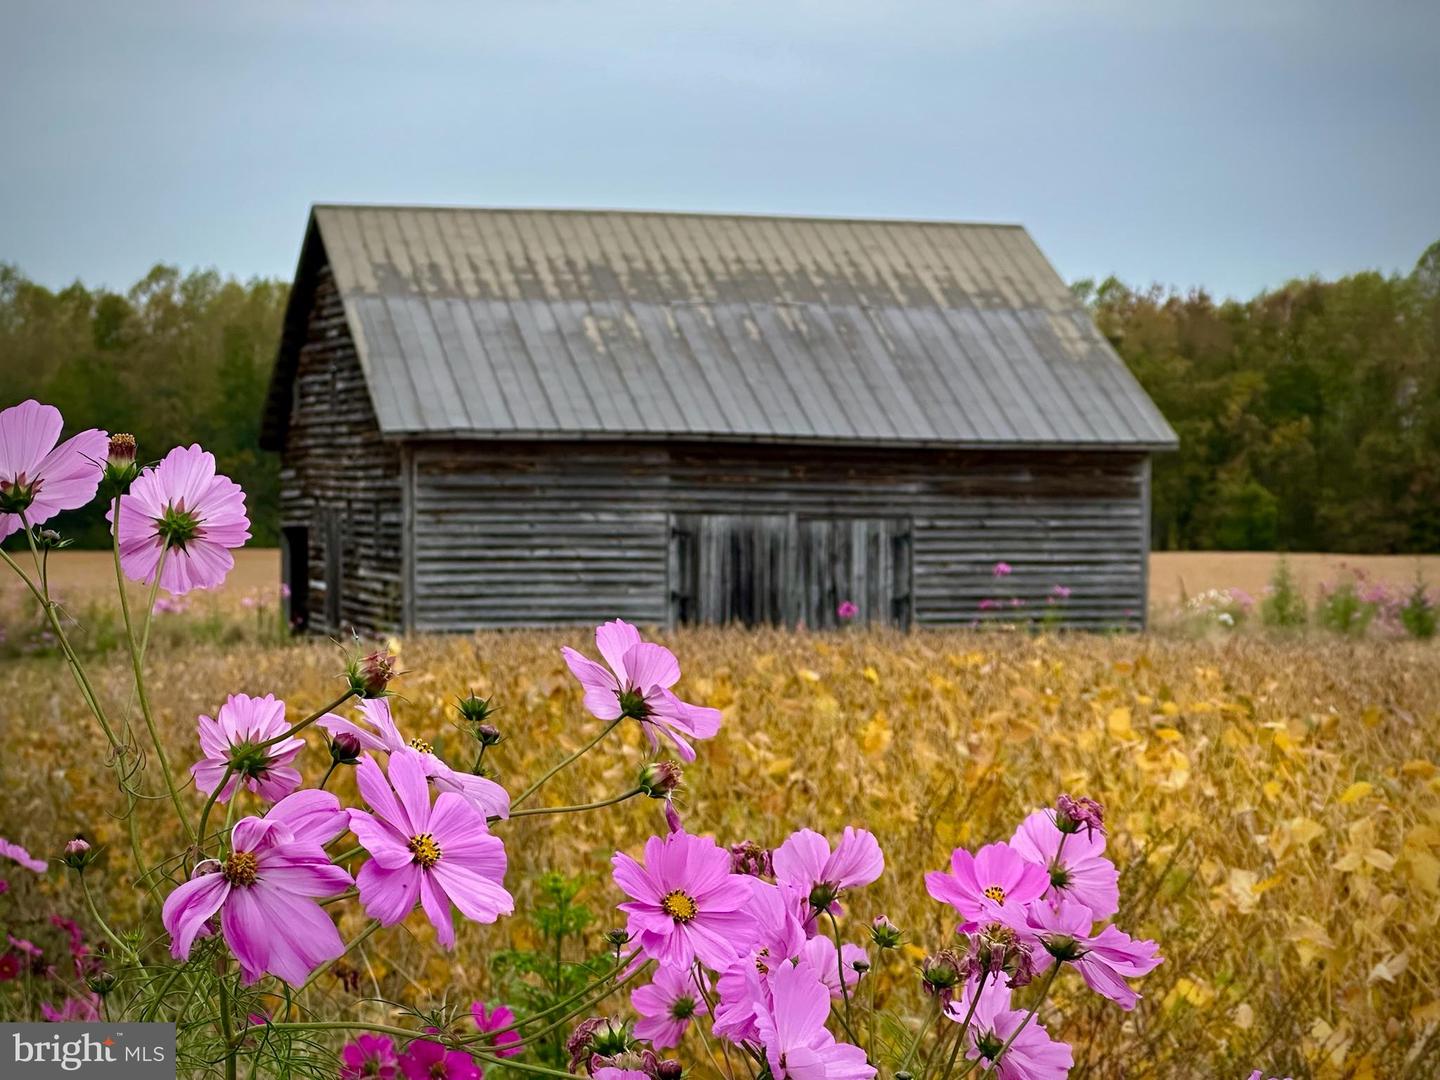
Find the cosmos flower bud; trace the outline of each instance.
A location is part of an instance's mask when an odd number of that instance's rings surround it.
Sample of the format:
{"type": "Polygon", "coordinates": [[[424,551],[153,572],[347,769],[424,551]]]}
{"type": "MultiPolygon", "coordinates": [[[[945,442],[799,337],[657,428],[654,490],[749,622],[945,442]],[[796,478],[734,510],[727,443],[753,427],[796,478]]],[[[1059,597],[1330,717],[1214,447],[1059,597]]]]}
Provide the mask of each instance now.
{"type": "Polygon", "coordinates": [[[837,900],[839,889],[837,885],[827,882],[819,882],[812,887],[808,897],[809,904],[816,912],[827,911],[837,900]]]}
{"type": "Polygon", "coordinates": [[[1100,803],[1087,797],[1073,798],[1067,794],[1062,794],[1056,801],[1055,823],[1060,832],[1067,834],[1078,832],[1081,828],[1085,828],[1088,835],[1096,831],[1104,835],[1104,808],[1100,803]]]}
{"type": "Polygon", "coordinates": [[[877,947],[883,950],[899,948],[903,932],[883,914],[875,917],[871,926],[871,932],[872,940],[877,947]]]}
{"type": "Polygon", "coordinates": [[[137,445],[134,436],[127,433],[117,433],[110,436],[108,445],[107,458],[104,468],[103,479],[107,488],[112,495],[119,495],[128,490],[130,484],[140,472],[136,459],[137,445]]]}
{"type": "Polygon", "coordinates": [[[1060,962],[1067,962],[1076,960],[1085,953],[1079,941],[1067,934],[1059,934],[1054,933],[1040,935],[1040,941],[1048,953],[1060,962]]]}
{"type": "MultiPolygon", "coordinates": [[[[488,698],[482,698],[472,692],[465,697],[458,699],[456,707],[464,723],[474,726],[485,724],[486,720],[496,709],[488,698]]],[[[498,729],[491,729],[496,731],[496,741],[498,741],[498,729]]],[[[477,729],[476,734],[478,739],[479,733],[477,729]]]]}
{"type": "Polygon", "coordinates": [[[497,745],[502,739],[502,733],[495,725],[485,723],[475,725],[473,732],[474,736],[482,745],[489,746],[497,745]]]}
{"type": "Polygon", "coordinates": [[[980,976],[1004,974],[1010,987],[1015,988],[1026,985],[1033,979],[1035,967],[1031,948],[1011,929],[997,923],[985,927],[971,937],[972,950],[970,956],[972,973],[980,976]]]}
{"type": "Polygon", "coordinates": [[[633,936],[623,927],[617,927],[606,931],[604,937],[606,942],[612,949],[619,950],[629,943],[633,936]]]}
{"type": "Polygon", "coordinates": [[[115,985],[116,978],[113,973],[104,969],[89,974],[85,980],[88,987],[91,991],[103,997],[109,994],[115,985]]]}
{"type": "Polygon", "coordinates": [[[959,956],[953,950],[944,950],[930,956],[923,961],[921,969],[923,988],[927,994],[940,997],[948,1002],[956,988],[960,986],[964,980],[964,970],[959,956]]]}
{"type": "Polygon", "coordinates": [[[378,650],[365,656],[352,658],[347,667],[346,676],[352,691],[361,698],[374,699],[386,696],[389,682],[398,674],[397,669],[398,658],[384,650],[378,650]]]}
{"type": "Polygon", "coordinates": [[[35,538],[38,546],[43,549],[59,550],[70,547],[75,541],[63,538],[55,529],[36,529],[35,538]]]}
{"type": "Polygon", "coordinates": [[[683,776],[683,771],[677,762],[671,761],[662,761],[647,763],[640,771],[636,785],[647,795],[652,798],[668,798],[681,783],[683,776]]]}
{"type": "Polygon", "coordinates": [[[94,860],[96,853],[90,844],[82,836],[77,836],[65,844],[63,851],[63,860],[66,865],[78,871],[82,871],[94,860]]]}
{"type": "Polygon", "coordinates": [[[625,1022],[601,1017],[592,1017],[578,1024],[565,1044],[570,1060],[570,1071],[574,1072],[581,1063],[585,1064],[588,1072],[593,1072],[596,1058],[602,1059],[599,1064],[607,1064],[603,1059],[613,1058],[628,1052],[634,1047],[635,1043],[625,1022]]]}
{"type": "Polygon", "coordinates": [[[652,1074],[656,1080],[680,1080],[683,1074],[683,1065],[679,1060],[671,1058],[658,1061],[655,1066],[652,1074]]]}
{"type": "Polygon", "coordinates": [[[729,847],[732,863],[731,873],[758,877],[773,877],[773,868],[771,852],[758,843],[748,840],[729,847]]]}
{"type": "Polygon", "coordinates": [[[337,764],[354,765],[359,759],[362,749],[359,738],[351,732],[341,732],[332,739],[329,747],[332,760],[337,764]]]}

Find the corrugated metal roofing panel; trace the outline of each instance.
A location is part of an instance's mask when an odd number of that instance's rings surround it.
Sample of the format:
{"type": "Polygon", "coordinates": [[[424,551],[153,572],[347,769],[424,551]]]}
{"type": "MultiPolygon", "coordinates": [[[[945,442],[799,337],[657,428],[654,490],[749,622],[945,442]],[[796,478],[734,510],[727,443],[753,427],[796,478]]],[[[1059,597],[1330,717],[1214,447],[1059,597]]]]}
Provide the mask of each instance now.
{"type": "Polygon", "coordinates": [[[1175,435],[1024,230],[1014,226],[595,211],[490,210],[325,205],[313,215],[352,326],[382,430],[388,435],[733,438],[967,446],[1168,447],[1175,435]]]}

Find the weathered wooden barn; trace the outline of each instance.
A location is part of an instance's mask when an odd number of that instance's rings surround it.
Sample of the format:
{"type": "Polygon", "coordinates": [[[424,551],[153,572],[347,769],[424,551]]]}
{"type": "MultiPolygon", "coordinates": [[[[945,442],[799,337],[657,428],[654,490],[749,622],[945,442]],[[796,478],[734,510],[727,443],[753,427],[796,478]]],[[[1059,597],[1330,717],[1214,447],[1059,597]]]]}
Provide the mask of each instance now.
{"type": "Polygon", "coordinates": [[[319,205],[309,220],[268,399],[262,444],[282,454],[284,569],[294,618],[314,630],[467,631],[478,627],[592,623],[617,616],[642,624],[726,621],[834,626],[841,604],[855,604],[857,621],[925,626],[1035,616],[1091,627],[1141,626],[1146,608],[1150,453],[1174,447],[1177,437],[1023,229],[1016,226],[690,214],[319,205]]]}

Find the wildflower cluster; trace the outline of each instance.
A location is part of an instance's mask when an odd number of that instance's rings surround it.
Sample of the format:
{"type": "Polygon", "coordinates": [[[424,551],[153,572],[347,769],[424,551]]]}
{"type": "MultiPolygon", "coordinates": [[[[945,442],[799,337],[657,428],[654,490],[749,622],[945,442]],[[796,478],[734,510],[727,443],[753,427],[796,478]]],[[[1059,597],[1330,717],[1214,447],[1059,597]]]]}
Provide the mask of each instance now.
{"type": "MultiPolygon", "coordinates": [[[[56,845],[56,859],[70,870],[106,943],[92,952],[78,926],[69,924],[75,991],[39,1011],[50,1019],[175,1019],[183,1033],[181,1058],[198,1067],[220,1063],[228,1077],[262,1070],[261,1053],[307,1054],[334,1038],[339,1076],[480,1077],[486,1066],[549,1073],[526,1057],[546,1032],[574,1025],[566,1046],[572,1070],[603,1080],[679,1080],[687,1069],[686,1034],[700,1024],[721,1042],[726,1080],[738,1080],[731,1052],[768,1080],[869,1080],[883,1067],[905,1073],[920,1053],[936,1080],[984,1069],[1008,1078],[1065,1076],[1071,1049],[1051,1039],[1038,1014],[1062,967],[1073,966],[1089,988],[1129,1010],[1139,997],[1128,982],[1160,964],[1156,945],[1104,924],[1119,908],[1118,872],[1106,857],[1104,811],[1093,799],[1067,797],[1025,819],[1009,841],[953,853],[950,871],[926,875],[928,892],[959,914],[958,935],[920,964],[914,991],[930,1015],[917,1023],[901,1014],[877,1025],[871,957],[901,949],[904,933],[885,917],[854,913],[887,866],[879,841],[867,828],[847,827],[835,839],[801,827],[773,846],[690,831],[676,805],[685,763],[722,727],[721,711],[680,698],[678,657],[619,619],[596,628],[597,661],[570,647],[562,653],[599,732],[514,795],[485,770],[487,752],[504,753],[494,703],[471,692],[457,699],[458,725],[476,747],[473,764],[448,760],[424,734],[402,730],[392,684],[404,674],[391,651],[357,649],[344,665],[337,699],[302,715],[273,694],[232,693],[197,721],[192,763],[172,769],[154,722],[145,680],[145,645],[160,588],[176,596],[222,584],[248,534],[243,495],[201,447],[175,448],[155,466],[136,468],[134,440],[90,431],[56,447],[62,420],[51,408],[30,401],[0,414],[0,531],[25,530],[35,561],[33,574],[3,555],[40,603],[84,702],[108,742],[138,880],[161,902],[126,929],[106,918],[89,890],[99,852],[81,836],[56,845]],[[622,925],[604,935],[614,959],[594,982],[527,1017],[500,1003],[390,1025],[329,1018],[296,1007],[295,997],[365,938],[419,915],[447,951],[467,923],[492,923],[515,912],[503,831],[515,818],[593,813],[642,796],[662,803],[664,824],[638,854],[617,850],[610,862],[622,925]],[[36,525],[95,496],[102,486],[111,503],[115,564],[143,735],[96,690],[57,616],[36,525]],[[652,751],[629,787],[611,797],[572,807],[530,805],[546,784],[630,721],[652,751]],[[140,806],[155,804],[138,783],[146,752],[188,841],[183,850],[153,865],[143,858],[137,834],[140,806]],[[137,627],[127,604],[124,577],[151,586],[137,627]],[[326,786],[339,768],[353,768],[357,796],[345,801],[326,786]],[[636,1021],[596,1011],[626,986],[636,1021]],[[350,903],[369,921],[349,942],[339,931],[350,903]],[[1023,1006],[1010,995],[1039,979],[1044,987],[1023,1006]],[[307,757],[323,779],[305,787],[307,757]]],[[[0,962],[0,980],[39,964],[45,949],[13,934],[0,962]]],[[[0,840],[0,854],[35,874],[50,868],[19,845],[0,840]]],[[[283,1056],[264,1067],[292,1072],[283,1056]]]]}

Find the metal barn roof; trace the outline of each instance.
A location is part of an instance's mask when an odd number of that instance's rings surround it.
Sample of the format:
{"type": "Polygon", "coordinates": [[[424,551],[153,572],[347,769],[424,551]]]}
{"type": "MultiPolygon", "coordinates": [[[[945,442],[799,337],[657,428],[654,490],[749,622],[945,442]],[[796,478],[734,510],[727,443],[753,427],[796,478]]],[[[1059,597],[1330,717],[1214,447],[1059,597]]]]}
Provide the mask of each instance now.
{"type": "Polygon", "coordinates": [[[1177,436],[1021,226],[671,213],[319,205],[314,210],[271,397],[266,442],[281,442],[297,349],[303,340],[306,270],[329,260],[383,433],[390,437],[665,438],[995,447],[1018,446],[1170,448],[1177,436]]]}

